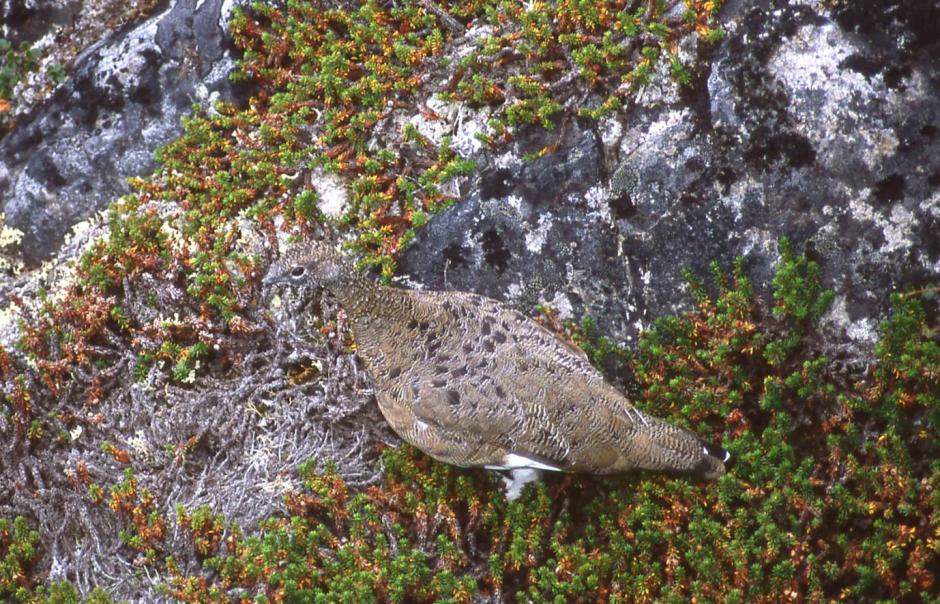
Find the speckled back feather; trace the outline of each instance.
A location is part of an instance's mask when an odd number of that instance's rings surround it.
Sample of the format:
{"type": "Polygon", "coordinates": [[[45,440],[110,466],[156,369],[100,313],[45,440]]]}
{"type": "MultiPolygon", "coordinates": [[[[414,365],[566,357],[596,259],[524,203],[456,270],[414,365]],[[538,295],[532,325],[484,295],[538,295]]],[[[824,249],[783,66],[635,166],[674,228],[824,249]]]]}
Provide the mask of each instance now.
{"type": "Polygon", "coordinates": [[[471,293],[414,291],[384,286],[362,277],[338,251],[318,243],[295,247],[270,270],[265,282],[324,287],[336,295],[347,314],[360,356],[375,383],[377,400],[383,414],[400,437],[437,459],[451,464],[505,469],[522,467],[600,474],[618,473],[636,468],[697,473],[709,479],[723,474],[727,453],[687,431],[639,411],[588,362],[586,356],[532,320],[494,300],[471,293]]]}

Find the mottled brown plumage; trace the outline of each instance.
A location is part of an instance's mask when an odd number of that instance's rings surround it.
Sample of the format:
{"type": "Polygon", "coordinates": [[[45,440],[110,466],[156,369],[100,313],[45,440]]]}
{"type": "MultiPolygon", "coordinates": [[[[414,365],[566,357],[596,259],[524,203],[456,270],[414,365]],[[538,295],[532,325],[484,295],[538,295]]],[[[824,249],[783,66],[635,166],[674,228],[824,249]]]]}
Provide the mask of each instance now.
{"type": "MultiPolygon", "coordinates": [[[[687,431],[640,412],[589,363],[583,352],[564,342],[532,320],[493,299],[465,292],[412,291],[381,285],[359,274],[348,259],[324,243],[296,245],[271,267],[264,283],[268,286],[283,284],[304,288],[325,288],[337,297],[347,314],[359,355],[375,383],[378,405],[391,426],[403,439],[435,458],[459,466],[477,466],[513,471],[515,480],[527,481],[538,470],[610,474],[634,469],[691,472],[713,479],[723,473],[727,454],[687,431]]],[[[517,497],[522,483],[509,491],[517,497]]]]}

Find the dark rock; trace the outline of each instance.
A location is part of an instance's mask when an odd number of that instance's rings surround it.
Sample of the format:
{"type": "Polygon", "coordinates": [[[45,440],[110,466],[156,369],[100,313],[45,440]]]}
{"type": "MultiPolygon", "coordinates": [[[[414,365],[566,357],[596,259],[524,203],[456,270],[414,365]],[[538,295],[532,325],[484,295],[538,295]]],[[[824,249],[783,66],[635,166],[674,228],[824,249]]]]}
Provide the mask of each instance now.
{"type": "Polygon", "coordinates": [[[0,22],[2,26],[0,33],[17,47],[23,42],[35,42],[54,28],[67,26],[74,20],[83,7],[81,0],[3,0],[0,4],[0,22]]]}
{"type": "MultiPolygon", "coordinates": [[[[0,141],[0,213],[4,213],[6,225],[23,231],[22,256],[29,267],[53,255],[70,228],[128,191],[126,177],[151,173],[155,166],[153,151],[159,146],[176,138],[181,132],[181,117],[190,113],[193,102],[207,104],[213,97],[231,98],[234,93],[227,79],[232,63],[228,50],[228,37],[222,26],[229,15],[223,13],[224,0],[180,0],[146,21],[91,46],[77,60],[68,80],[48,101],[17,121],[17,127],[0,141]]],[[[24,23],[34,23],[24,14],[24,23]]]]}
{"type": "Polygon", "coordinates": [[[912,2],[879,3],[864,10],[848,2],[831,14],[780,2],[769,8],[729,4],[731,21],[725,41],[713,52],[711,70],[692,93],[655,95],[622,116],[590,128],[571,124],[555,138],[560,151],[530,163],[512,159],[532,144],[518,136],[517,153],[483,174],[468,200],[430,222],[402,257],[401,270],[430,288],[472,290],[512,302],[527,311],[540,300],[556,306],[564,315],[596,317],[604,331],[628,341],[654,317],[683,310],[692,304],[679,273],[683,266],[704,277],[713,259],[728,267],[737,255],[747,255],[752,276],[761,294],[768,297],[779,237],[787,236],[819,262],[837,296],[820,335],[820,345],[843,357],[846,349],[859,367],[871,349],[891,291],[940,282],[940,190],[940,65],[936,61],[940,38],[925,21],[937,12],[912,2]]]}
{"type": "MultiPolygon", "coordinates": [[[[525,312],[542,299],[580,315],[585,313],[614,320],[628,316],[627,307],[634,299],[620,296],[638,277],[626,257],[620,256],[617,231],[610,217],[612,212],[629,214],[636,211],[627,196],[610,199],[595,196],[593,189],[604,184],[602,145],[595,134],[574,125],[559,135],[567,141],[566,150],[509,168],[488,168],[479,175],[474,195],[427,225],[401,259],[401,270],[432,289],[463,289],[513,301],[525,312]]],[[[619,324],[618,331],[624,332],[628,326],[619,324]]]]}

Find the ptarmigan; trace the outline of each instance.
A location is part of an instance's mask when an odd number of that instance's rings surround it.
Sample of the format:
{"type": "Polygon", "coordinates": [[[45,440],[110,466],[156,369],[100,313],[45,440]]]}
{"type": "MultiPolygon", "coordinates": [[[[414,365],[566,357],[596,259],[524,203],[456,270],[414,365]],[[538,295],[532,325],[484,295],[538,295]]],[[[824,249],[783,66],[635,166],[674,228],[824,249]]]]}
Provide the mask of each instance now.
{"type": "Polygon", "coordinates": [[[490,298],[466,292],[411,291],[379,284],[360,274],[349,259],[328,244],[312,242],[295,246],[269,269],[264,285],[329,290],[346,312],[359,355],[374,382],[379,408],[397,435],[437,460],[463,467],[481,467],[509,472],[507,497],[517,499],[524,484],[538,477],[539,471],[609,474],[636,469],[688,472],[713,480],[722,474],[729,456],[723,449],[707,443],[690,432],[639,411],[590,364],[586,355],[522,314],[490,298]]]}

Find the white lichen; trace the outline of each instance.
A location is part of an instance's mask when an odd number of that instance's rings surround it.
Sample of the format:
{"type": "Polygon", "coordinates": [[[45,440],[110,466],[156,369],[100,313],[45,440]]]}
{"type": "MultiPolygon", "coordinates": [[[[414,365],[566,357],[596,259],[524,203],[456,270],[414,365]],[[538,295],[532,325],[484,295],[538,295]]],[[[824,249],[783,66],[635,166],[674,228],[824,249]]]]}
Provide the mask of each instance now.
{"type": "Polygon", "coordinates": [[[886,157],[895,155],[899,142],[893,128],[873,119],[860,119],[859,110],[868,102],[881,102],[898,94],[886,86],[880,74],[865,75],[843,67],[844,62],[850,55],[860,52],[857,43],[834,23],[820,24],[813,23],[805,26],[784,41],[768,63],[769,72],[784,86],[791,103],[791,115],[803,133],[810,137],[819,162],[824,165],[836,165],[843,162],[842,153],[846,146],[858,151],[857,155],[869,169],[875,170],[882,166],[886,157]]]}
{"type": "Polygon", "coordinates": [[[16,256],[16,250],[23,238],[24,232],[6,225],[4,219],[4,214],[0,213],[0,274],[6,273],[10,274],[17,275],[23,270],[23,262],[16,256]]]}
{"type": "Polygon", "coordinates": [[[319,196],[318,207],[323,214],[331,218],[336,219],[343,215],[349,207],[349,193],[343,180],[338,176],[318,168],[313,174],[312,183],[319,196]]]}
{"type": "Polygon", "coordinates": [[[533,228],[527,221],[523,226],[525,230],[524,237],[527,250],[532,253],[537,254],[541,253],[547,240],[548,233],[551,228],[553,221],[550,216],[544,214],[539,217],[537,225],[533,228]]]}
{"type": "Polygon", "coordinates": [[[853,322],[850,318],[847,309],[847,297],[838,294],[833,301],[831,308],[821,319],[821,324],[831,326],[845,334],[851,340],[868,348],[874,345],[878,339],[877,323],[872,318],[866,317],[853,322]]]}

